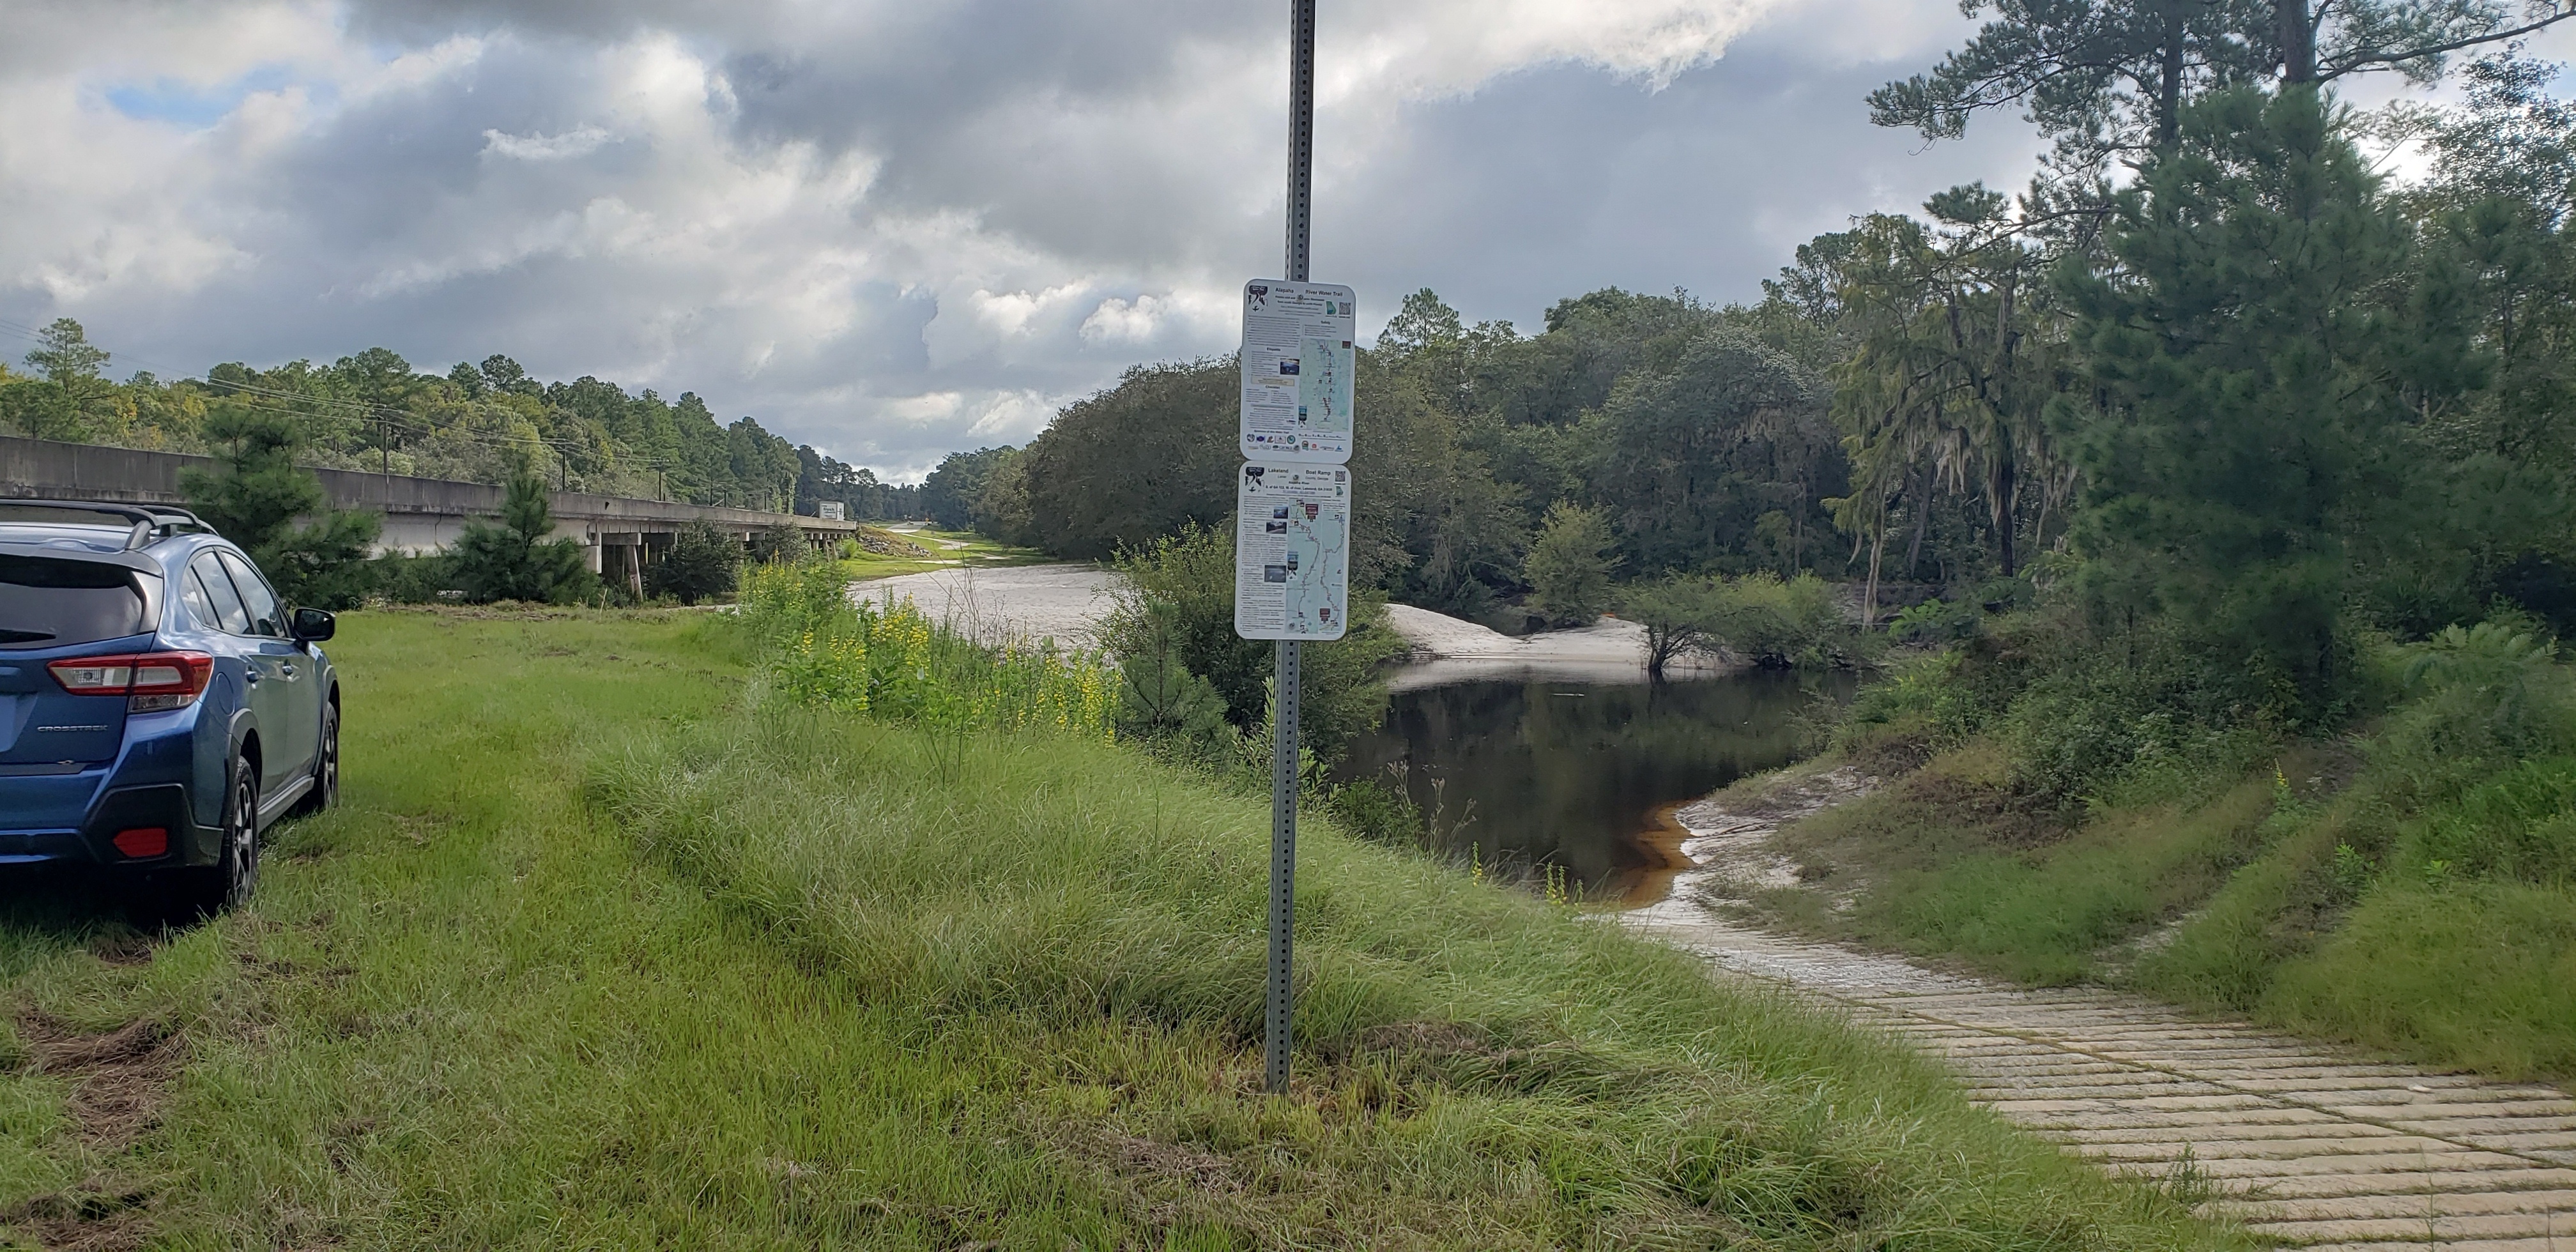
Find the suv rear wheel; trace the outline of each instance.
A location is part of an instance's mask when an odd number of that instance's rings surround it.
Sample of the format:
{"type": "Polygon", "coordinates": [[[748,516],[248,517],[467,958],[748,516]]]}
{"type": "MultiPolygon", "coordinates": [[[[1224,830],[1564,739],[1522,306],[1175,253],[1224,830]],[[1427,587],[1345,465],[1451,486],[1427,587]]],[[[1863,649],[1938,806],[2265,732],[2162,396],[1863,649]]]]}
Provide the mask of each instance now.
{"type": "Polygon", "coordinates": [[[209,914],[236,908],[248,902],[256,886],[259,864],[257,773],[248,756],[236,754],[230,769],[217,864],[190,871],[194,881],[190,883],[192,901],[200,911],[209,914]]]}

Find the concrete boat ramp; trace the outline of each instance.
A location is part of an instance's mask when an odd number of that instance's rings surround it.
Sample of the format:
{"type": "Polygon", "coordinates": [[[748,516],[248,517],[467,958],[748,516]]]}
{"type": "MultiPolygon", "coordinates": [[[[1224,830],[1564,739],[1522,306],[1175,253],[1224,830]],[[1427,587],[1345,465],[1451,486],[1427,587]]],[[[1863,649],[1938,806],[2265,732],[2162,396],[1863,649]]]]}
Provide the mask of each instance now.
{"type": "Polygon", "coordinates": [[[1776,983],[1917,1046],[1956,1073],[1977,1102],[2113,1172],[2150,1176],[2280,1246],[2367,1252],[2436,1246],[2467,1252],[2576,1252],[2576,1101],[2552,1085],[2504,1083],[2346,1055],[2240,1023],[2193,1020],[2160,1003],[2101,989],[2031,991],[1933,971],[1901,959],[1780,935],[1729,921],[1702,905],[1697,887],[1717,875],[1760,881],[1782,871],[1762,849],[1776,827],[1855,794],[1871,782],[1848,769],[1825,772],[1736,812],[1712,799],[1676,815],[1690,833],[1682,848],[1701,868],[1681,874],[1666,901],[1618,916],[1632,930],[1699,954],[1719,969],[1776,983]]]}

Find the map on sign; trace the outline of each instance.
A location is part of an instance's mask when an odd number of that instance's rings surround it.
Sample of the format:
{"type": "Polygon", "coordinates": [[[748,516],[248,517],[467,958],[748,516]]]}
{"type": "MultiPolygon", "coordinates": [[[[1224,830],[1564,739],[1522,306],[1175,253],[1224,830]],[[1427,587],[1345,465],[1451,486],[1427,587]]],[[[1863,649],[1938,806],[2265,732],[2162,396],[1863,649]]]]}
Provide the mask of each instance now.
{"type": "Polygon", "coordinates": [[[1271,461],[1244,465],[1239,479],[1235,604],[1236,633],[1246,639],[1325,641],[1342,638],[1347,626],[1351,484],[1348,470],[1338,466],[1271,461]]]}
{"type": "Polygon", "coordinates": [[[1256,279],[1244,287],[1241,402],[1239,426],[1240,451],[1247,458],[1345,463],[1351,451],[1356,321],[1350,287],[1256,279]]]}

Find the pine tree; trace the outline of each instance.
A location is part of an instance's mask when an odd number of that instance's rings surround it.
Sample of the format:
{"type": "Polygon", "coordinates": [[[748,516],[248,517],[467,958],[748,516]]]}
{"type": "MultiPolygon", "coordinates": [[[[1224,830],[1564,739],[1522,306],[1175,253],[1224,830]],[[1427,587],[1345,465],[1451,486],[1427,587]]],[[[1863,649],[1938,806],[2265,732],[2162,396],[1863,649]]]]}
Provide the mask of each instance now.
{"type": "Polygon", "coordinates": [[[180,483],[193,511],[216,531],[243,547],[288,601],[330,608],[353,607],[367,591],[364,559],[381,530],[382,517],[374,512],[333,509],[316,475],[293,460],[304,440],[291,417],[232,404],[215,409],[204,430],[215,451],[215,470],[183,470],[180,483]]]}
{"type": "Polygon", "coordinates": [[[2401,521],[2427,458],[2410,455],[2417,418],[2429,402],[2476,386],[2481,368],[2445,267],[2425,264],[2407,219],[2382,193],[2362,155],[2336,131],[2316,91],[2292,88],[2269,98],[2250,91],[2224,94],[2186,111],[2179,150],[2146,165],[2107,239],[2114,263],[2105,273],[2070,264],[2060,288],[2079,313],[2074,335],[2099,390],[2060,398],[2056,419],[2078,431],[2087,505],[2077,535],[2100,593],[2131,608],[2167,611],[2292,717],[2327,711],[2348,680],[2338,624],[2348,596],[2353,541],[2401,521]]]}
{"type": "Polygon", "coordinates": [[[547,539],[553,528],[545,483],[535,473],[522,469],[508,484],[499,526],[478,518],[468,523],[452,553],[456,578],[469,599],[479,602],[513,600],[540,603],[567,603],[579,599],[597,580],[586,568],[581,544],[573,539],[547,539]]]}
{"type": "Polygon", "coordinates": [[[671,548],[646,572],[647,588],[653,595],[672,595],[686,605],[732,591],[745,550],[704,519],[693,519],[679,531],[671,548]]]}

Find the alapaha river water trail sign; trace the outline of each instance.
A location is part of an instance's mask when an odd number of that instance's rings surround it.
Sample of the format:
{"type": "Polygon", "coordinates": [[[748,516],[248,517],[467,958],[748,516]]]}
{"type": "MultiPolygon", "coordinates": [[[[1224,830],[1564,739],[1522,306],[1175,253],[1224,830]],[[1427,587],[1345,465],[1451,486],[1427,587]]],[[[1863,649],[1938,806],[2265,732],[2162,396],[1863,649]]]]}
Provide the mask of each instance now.
{"type": "Polygon", "coordinates": [[[1240,638],[1269,640],[1324,641],[1342,639],[1348,625],[1351,481],[1348,469],[1338,465],[1271,461],[1246,463],[1239,474],[1236,543],[1235,628],[1240,638]]]}
{"type": "Polygon", "coordinates": [[[1346,286],[1279,280],[1253,280],[1243,289],[1239,450],[1246,460],[1288,460],[1345,464],[1351,456],[1356,323],[1353,290],[1346,286]]]}
{"type": "Polygon", "coordinates": [[[1247,461],[1237,480],[1235,631],[1246,640],[1331,641],[1347,631],[1351,479],[1346,467],[1353,441],[1354,293],[1346,286],[1286,280],[1253,280],[1244,285],[1238,442],[1247,461]]]}

